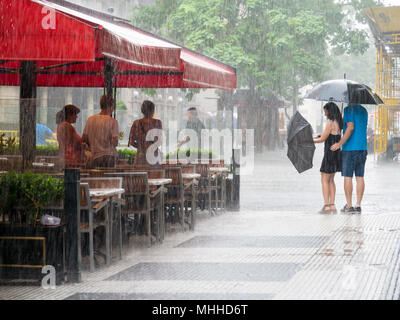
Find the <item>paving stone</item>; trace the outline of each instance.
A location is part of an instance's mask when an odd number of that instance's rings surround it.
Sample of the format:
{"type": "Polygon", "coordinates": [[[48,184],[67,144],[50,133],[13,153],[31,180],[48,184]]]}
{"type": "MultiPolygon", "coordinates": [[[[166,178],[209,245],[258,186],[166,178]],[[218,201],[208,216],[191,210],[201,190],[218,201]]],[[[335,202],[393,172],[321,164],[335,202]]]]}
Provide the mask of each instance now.
{"type": "Polygon", "coordinates": [[[178,245],[177,247],[194,248],[199,248],[203,247],[210,248],[240,248],[244,247],[257,248],[268,248],[272,247],[277,248],[319,248],[329,237],[291,236],[255,236],[251,237],[247,236],[197,236],[178,245]]]}
{"type": "Polygon", "coordinates": [[[220,281],[286,281],[292,277],[302,265],[291,263],[210,263],[196,262],[190,263],[186,262],[184,263],[140,263],[106,279],[107,280],[176,280],[220,281]]]}
{"type": "Polygon", "coordinates": [[[142,293],[111,293],[98,292],[94,293],[77,293],[73,295],[66,298],[65,300],[271,300],[273,295],[257,294],[226,294],[204,293],[179,293],[175,294],[155,293],[150,294],[142,293]]]}

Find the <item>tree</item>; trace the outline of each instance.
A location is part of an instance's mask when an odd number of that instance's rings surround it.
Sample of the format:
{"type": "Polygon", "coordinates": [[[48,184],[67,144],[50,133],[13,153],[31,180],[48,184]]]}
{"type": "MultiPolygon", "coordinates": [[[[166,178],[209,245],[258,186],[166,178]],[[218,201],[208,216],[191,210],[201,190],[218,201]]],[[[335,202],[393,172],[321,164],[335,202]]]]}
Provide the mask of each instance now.
{"type": "Polygon", "coordinates": [[[347,54],[361,54],[368,50],[367,33],[361,26],[365,19],[361,11],[362,8],[379,4],[379,0],[304,0],[300,1],[284,0],[155,0],[154,5],[138,9],[133,19],[134,24],[162,35],[192,49],[236,67],[238,78],[238,87],[249,88],[252,97],[269,94],[270,90],[292,101],[296,110],[300,86],[322,81],[332,66],[333,56],[347,54]]]}

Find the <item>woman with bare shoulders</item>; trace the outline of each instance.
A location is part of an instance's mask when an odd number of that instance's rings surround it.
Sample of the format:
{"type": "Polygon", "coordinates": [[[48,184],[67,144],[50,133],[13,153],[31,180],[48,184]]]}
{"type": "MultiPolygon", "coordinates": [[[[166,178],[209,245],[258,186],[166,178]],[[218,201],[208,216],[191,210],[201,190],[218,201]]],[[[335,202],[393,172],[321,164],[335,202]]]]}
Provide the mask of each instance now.
{"type": "Polygon", "coordinates": [[[59,145],[59,156],[61,163],[67,167],[79,165],[85,163],[85,153],[86,145],[76,131],[72,124],[76,123],[77,117],[80,112],[80,109],[74,105],[70,104],[65,106],[62,110],[57,113],[56,117],[56,121],[58,125],[57,130],[57,138],[59,145]]]}
{"type": "Polygon", "coordinates": [[[321,213],[326,213],[337,212],[335,201],[336,188],[334,180],[335,173],[341,171],[341,150],[331,151],[329,147],[341,140],[341,131],[343,128],[343,120],[338,106],[334,102],[330,102],[324,105],[324,113],[328,120],[324,132],[314,140],[314,143],[320,143],[325,142],[324,149],[324,155],[320,169],[321,177],[322,190],[324,201],[324,205],[320,212],[321,213]]]}
{"type": "Polygon", "coordinates": [[[161,137],[162,123],[160,120],[153,118],[155,111],[155,107],[154,103],[146,99],[142,104],[141,109],[144,117],[138,120],[135,120],[131,128],[130,132],[128,145],[137,148],[137,152],[134,161],[134,165],[155,165],[160,164],[161,159],[160,158],[161,154],[157,145],[161,144],[161,137]],[[147,136],[150,130],[154,130],[154,135],[150,133],[148,138],[147,136]],[[148,153],[148,149],[152,146],[152,150],[151,148],[148,153]],[[156,143],[156,145],[151,146],[156,143]]]}

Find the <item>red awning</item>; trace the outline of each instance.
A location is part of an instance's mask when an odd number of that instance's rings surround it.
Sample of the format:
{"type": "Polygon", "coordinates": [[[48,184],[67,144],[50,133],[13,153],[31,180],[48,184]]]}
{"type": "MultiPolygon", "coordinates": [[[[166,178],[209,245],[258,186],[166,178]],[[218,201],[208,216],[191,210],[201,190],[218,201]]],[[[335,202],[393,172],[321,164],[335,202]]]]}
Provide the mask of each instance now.
{"type": "Polygon", "coordinates": [[[183,61],[184,66],[183,81],[189,87],[201,87],[199,88],[210,87],[224,89],[232,89],[236,88],[236,76],[235,71],[233,68],[226,66],[211,59],[207,58],[187,49],[182,49],[181,54],[181,58],[183,61]]]}
{"type": "Polygon", "coordinates": [[[58,1],[62,5],[43,0],[0,0],[0,85],[19,85],[18,69],[20,60],[37,60],[38,71],[37,86],[104,87],[104,57],[112,58],[117,72],[116,83],[118,87],[147,87],[160,88],[173,87],[177,88],[186,87],[232,89],[236,87],[235,69],[170,42],[120,21],[109,15],[101,14],[85,8],[58,1]]]}

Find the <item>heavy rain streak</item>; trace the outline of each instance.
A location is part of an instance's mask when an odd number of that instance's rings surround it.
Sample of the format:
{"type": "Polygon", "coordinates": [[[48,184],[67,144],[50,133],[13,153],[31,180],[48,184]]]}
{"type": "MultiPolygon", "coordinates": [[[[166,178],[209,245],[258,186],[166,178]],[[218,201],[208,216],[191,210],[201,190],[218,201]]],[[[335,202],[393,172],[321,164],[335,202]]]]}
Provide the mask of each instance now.
{"type": "Polygon", "coordinates": [[[183,318],[198,315],[232,314],[249,316],[255,309],[250,300],[293,299],[351,299],[400,300],[400,169],[400,0],[122,0],[0,0],[0,299],[79,300],[156,300],[145,312],[154,315],[172,315],[183,318]],[[197,300],[197,307],[180,302],[180,300],[197,300]],[[226,300],[219,305],[202,300],[226,300]],[[164,300],[176,300],[175,306],[164,304],[164,300]]]}

